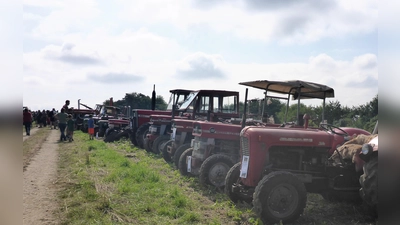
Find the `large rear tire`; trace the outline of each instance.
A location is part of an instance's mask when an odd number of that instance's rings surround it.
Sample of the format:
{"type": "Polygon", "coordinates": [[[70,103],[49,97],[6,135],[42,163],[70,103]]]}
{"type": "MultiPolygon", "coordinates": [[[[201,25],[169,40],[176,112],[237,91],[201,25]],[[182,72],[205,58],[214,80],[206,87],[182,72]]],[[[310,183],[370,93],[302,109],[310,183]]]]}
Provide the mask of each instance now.
{"type": "Polygon", "coordinates": [[[187,156],[191,156],[193,151],[193,148],[188,148],[182,153],[179,159],[178,166],[179,172],[180,170],[181,175],[186,176],[191,176],[191,173],[187,171],[187,156]]]}
{"type": "Polygon", "coordinates": [[[123,130],[124,131],[118,133],[116,137],[116,140],[119,140],[124,137],[124,138],[128,139],[129,137],[129,131],[130,130],[127,129],[123,130]]]}
{"type": "Polygon", "coordinates": [[[118,132],[114,130],[110,130],[112,131],[109,131],[104,139],[104,142],[113,142],[115,141],[118,134],[118,132]]]}
{"type": "Polygon", "coordinates": [[[376,212],[377,212],[378,202],[378,157],[377,155],[375,156],[371,156],[370,160],[364,164],[364,174],[360,176],[360,179],[359,179],[361,187],[360,192],[361,198],[376,212]]]}
{"type": "Polygon", "coordinates": [[[241,200],[238,194],[234,193],[232,189],[233,184],[237,183],[239,179],[240,173],[241,162],[237,162],[233,167],[231,167],[226,176],[225,183],[225,194],[229,197],[232,202],[236,203],[240,200],[241,200]]]}
{"type": "Polygon", "coordinates": [[[275,171],[277,172],[272,172],[265,176],[258,184],[253,195],[253,204],[256,214],[266,223],[277,223],[281,222],[286,223],[294,221],[302,214],[307,202],[307,195],[304,183],[292,173],[284,171],[275,171]]]}
{"type": "Polygon", "coordinates": [[[191,144],[189,143],[185,143],[187,144],[183,144],[177,148],[173,156],[174,163],[177,169],[178,167],[179,169],[179,161],[180,157],[184,151],[191,147],[191,144]]]}
{"type": "Polygon", "coordinates": [[[138,146],[143,149],[144,147],[144,139],[145,139],[149,129],[150,125],[149,123],[144,123],[137,129],[136,134],[136,138],[137,146],[138,146]]]}
{"type": "Polygon", "coordinates": [[[162,153],[164,145],[164,144],[170,140],[170,135],[163,135],[158,137],[154,140],[153,144],[152,149],[155,154],[158,154],[162,153]]]}
{"type": "Polygon", "coordinates": [[[234,164],[234,163],[230,157],[226,155],[222,154],[215,154],[210,156],[202,163],[202,164],[200,168],[199,177],[200,184],[206,186],[208,183],[208,185],[212,185],[216,187],[223,187],[225,184],[225,179],[227,174],[230,169],[234,164]]]}
{"type": "Polygon", "coordinates": [[[162,150],[162,154],[164,159],[167,163],[169,163],[173,161],[171,155],[168,151],[168,147],[171,146],[174,141],[173,140],[169,140],[169,141],[165,143],[162,150]]]}

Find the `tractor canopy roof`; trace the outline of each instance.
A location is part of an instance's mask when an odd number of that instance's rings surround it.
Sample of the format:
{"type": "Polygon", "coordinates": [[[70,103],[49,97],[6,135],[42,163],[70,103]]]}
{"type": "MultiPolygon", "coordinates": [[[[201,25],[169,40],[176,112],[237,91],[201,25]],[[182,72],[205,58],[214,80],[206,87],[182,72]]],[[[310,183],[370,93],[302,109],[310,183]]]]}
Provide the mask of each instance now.
{"type": "Polygon", "coordinates": [[[175,94],[180,94],[187,95],[194,90],[180,89],[173,89],[169,91],[170,93],[175,94]]]}
{"type": "Polygon", "coordinates": [[[334,97],[334,89],[325,85],[323,85],[311,82],[297,80],[281,81],[258,80],[254,81],[244,82],[239,83],[239,84],[256,88],[277,93],[284,94],[289,94],[293,96],[293,99],[299,99],[299,90],[300,92],[300,99],[318,98],[322,99],[334,97]]]}
{"type": "Polygon", "coordinates": [[[183,111],[188,108],[191,103],[193,102],[197,95],[198,96],[217,96],[222,97],[231,96],[235,96],[239,97],[239,92],[235,91],[217,90],[195,90],[197,91],[192,91],[182,103],[179,108],[178,111],[183,111]]]}

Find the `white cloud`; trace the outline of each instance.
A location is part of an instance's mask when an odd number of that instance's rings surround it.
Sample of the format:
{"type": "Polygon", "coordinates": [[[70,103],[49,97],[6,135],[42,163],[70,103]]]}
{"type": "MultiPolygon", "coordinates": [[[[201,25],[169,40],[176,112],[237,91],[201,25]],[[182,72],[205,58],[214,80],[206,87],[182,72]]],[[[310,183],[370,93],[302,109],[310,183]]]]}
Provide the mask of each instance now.
{"type": "Polygon", "coordinates": [[[225,63],[221,55],[209,55],[202,52],[197,52],[186,57],[178,63],[177,74],[178,79],[200,80],[209,79],[221,79],[226,77],[223,71],[223,67],[225,63]]]}
{"type": "MultiPolygon", "coordinates": [[[[161,94],[167,99],[169,89],[181,88],[192,89],[219,89],[236,90],[243,94],[245,87],[238,85],[239,82],[262,79],[278,80],[299,79],[325,84],[335,88],[337,98],[343,105],[362,104],[371,99],[378,91],[371,86],[378,77],[377,66],[377,58],[375,54],[358,55],[352,60],[341,60],[326,54],[320,54],[309,57],[309,53],[298,53],[297,49],[286,46],[282,53],[298,54],[299,62],[285,63],[246,64],[239,61],[242,55],[234,56],[238,63],[229,62],[223,50],[207,51],[195,42],[187,44],[192,34],[204,34],[201,41],[212,46],[213,42],[203,30],[214,31],[210,36],[218,38],[221,33],[236,45],[231,48],[242,49],[256,45],[262,41],[277,41],[283,44],[303,44],[319,40],[326,37],[341,38],[368,33],[375,29],[377,16],[376,1],[336,1],[328,4],[324,1],[311,0],[305,1],[237,1],[220,0],[218,4],[208,0],[208,5],[199,6],[190,1],[164,0],[133,1],[119,0],[113,3],[113,14],[108,14],[107,1],[90,1],[35,0],[24,3],[29,11],[24,14],[24,20],[30,22],[26,29],[25,38],[52,44],[24,54],[24,86],[33,93],[24,95],[24,101],[33,102],[49,94],[57,93],[47,100],[52,104],[59,99],[85,98],[84,102],[91,105],[113,96],[115,100],[122,98],[125,93],[136,92],[151,94],[152,86],[156,84],[157,94],[161,94]],[[93,82],[94,75],[100,76],[100,82],[93,82]],[[257,8],[255,2],[265,4],[257,8]],[[188,77],[200,77],[204,79],[188,79],[188,77]],[[95,91],[87,91],[88,84],[95,91]],[[127,82],[112,83],[116,80],[127,82]],[[178,38],[175,34],[184,35],[178,38]]],[[[265,57],[260,51],[249,57],[265,57]]],[[[329,50],[311,49],[310,52],[328,52],[329,50]]],[[[280,54],[271,49],[267,54],[280,54]]],[[[253,90],[249,93],[263,93],[253,90]]],[[[340,49],[344,46],[333,46],[340,49]]]]}
{"type": "MultiPolygon", "coordinates": [[[[283,3],[280,7],[274,6],[274,11],[267,7],[263,8],[251,2],[241,1],[216,1],[212,6],[193,8],[199,4],[182,3],[182,1],[173,0],[165,1],[158,0],[138,1],[121,0],[119,3],[124,6],[124,10],[121,14],[121,17],[127,20],[146,24],[163,23],[169,23],[182,29],[186,29],[196,24],[207,24],[217,32],[226,32],[235,34],[239,37],[243,38],[267,41],[274,40],[286,44],[313,42],[326,37],[344,37],[345,35],[361,33],[368,33],[377,29],[378,10],[376,0],[353,2],[355,1],[322,1],[327,4],[322,4],[321,1],[309,1],[307,4],[302,4],[297,1],[287,1],[287,4],[283,3]],[[250,5],[247,9],[245,5],[250,5]]],[[[257,3],[263,3],[268,1],[257,1],[257,3]]]]}
{"type": "Polygon", "coordinates": [[[96,5],[96,1],[94,0],[83,1],[75,0],[71,0],[67,1],[59,1],[54,4],[48,3],[42,4],[36,1],[35,4],[30,4],[37,6],[54,7],[50,14],[42,18],[38,26],[34,28],[31,35],[34,37],[49,40],[60,40],[65,34],[70,32],[85,31],[85,29],[89,29],[90,22],[98,16],[100,12],[96,5]]]}
{"type": "Polygon", "coordinates": [[[358,56],[354,58],[353,63],[361,69],[367,69],[376,68],[377,66],[377,56],[373,54],[363,54],[365,55],[358,56]]]}
{"type": "MultiPolygon", "coordinates": [[[[358,63],[360,58],[369,57],[374,58],[371,54],[359,56],[350,61],[336,60],[326,54],[321,54],[316,56],[311,57],[308,63],[260,64],[242,64],[228,65],[229,83],[236,83],[255,80],[302,80],[326,85],[335,89],[335,99],[340,101],[342,105],[353,106],[364,104],[372,99],[378,92],[378,74],[377,67],[373,68],[371,67],[360,70],[358,63]]],[[[252,98],[261,97],[253,90],[249,89],[249,96],[252,98]]]]}

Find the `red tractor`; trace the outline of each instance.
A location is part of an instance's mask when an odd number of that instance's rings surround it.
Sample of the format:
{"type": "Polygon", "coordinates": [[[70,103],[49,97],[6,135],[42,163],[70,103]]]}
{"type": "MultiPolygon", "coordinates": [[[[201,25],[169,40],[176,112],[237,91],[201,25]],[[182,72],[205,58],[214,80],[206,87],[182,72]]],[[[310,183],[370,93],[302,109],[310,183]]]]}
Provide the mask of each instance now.
{"type": "Polygon", "coordinates": [[[150,126],[149,121],[150,123],[150,115],[161,115],[172,116],[170,114],[177,115],[176,109],[179,105],[179,103],[186,99],[186,98],[192,90],[177,89],[173,89],[175,90],[170,90],[171,95],[168,103],[167,110],[154,110],[155,106],[155,96],[151,97],[154,101],[152,105],[153,110],[143,109],[132,109],[131,126],[131,134],[130,138],[132,143],[137,146],[141,148],[145,148],[144,141],[148,132],[150,126]]]}
{"type": "MultiPolygon", "coordinates": [[[[325,98],[334,97],[334,90],[327,86],[309,82],[299,81],[275,81],[259,80],[261,81],[244,82],[240,84],[265,90],[267,96],[271,93],[286,94],[287,108],[291,97],[296,100],[298,105],[297,121],[293,123],[285,123],[278,127],[264,127],[248,126],[240,131],[240,162],[236,163],[229,171],[225,180],[225,192],[233,202],[241,201],[252,202],[256,213],[263,221],[275,223],[280,221],[284,223],[296,220],[303,213],[307,199],[307,192],[319,193],[325,196],[339,196],[344,197],[357,195],[360,188],[358,180],[362,172],[356,171],[352,162],[344,162],[340,165],[333,165],[328,159],[340,146],[354,135],[362,134],[369,135],[370,133],[362,129],[345,127],[340,128],[323,122],[319,127],[308,127],[309,116],[304,115],[304,124],[301,124],[299,108],[300,99],[323,99],[323,110],[325,106],[325,98]]],[[[324,121],[324,116],[322,112],[322,121],[324,121]]]]}
{"type": "Polygon", "coordinates": [[[165,161],[169,163],[173,161],[175,165],[178,169],[179,156],[187,149],[190,148],[193,137],[192,133],[193,129],[193,120],[181,119],[175,118],[171,120],[171,133],[170,140],[163,145],[162,151],[163,157],[165,161]]]}
{"type": "MultiPolygon", "coordinates": [[[[148,132],[144,140],[144,147],[146,151],[151,152],[158,154],[163,150],[160,150],[160,149],[162,145],[170,140],[171,122],[171,115],[151,115],[150,118],[149,127],[148,132]]],[[[178,116],[174,116],[174,118],[188,120],[188,117],[178,116]]]]}
{"type": "MultiPolygon", "coordinates": [[[[193,138],[191,142],[191,148],[187,148],[183,153],[178,153],[180,156],[177,167],[182,175],[192,175],[199,176],[200,184],[205,185],[212,185],[220,188],[225,185],[225,178],[228,171],[240,158],[239,150],[240,132],[245,125],[266,126],[280,126],[277,124],[268,124],[261,121],[262,115],[252,115],[260,118],[260,120],[248,119],[231,118],[222,122],[197,121],[192,123],[193,129],[193,138]]],[[[258,104],[263,101],[257,100],[258,104]]],[[[247,102],[253,102],[254,100],[246,101],[247,102]]]]}
{"type": "Polygon", "coordinates": [[[149,130],[146,136],[145,145],[146,150],[151,151],[157,154],[162,153],[165,143],[170,140],[171,126],[171,120],[174,118],[180,119],[195,120],[222,121],[230,118],[239,116],[238,103],[239,105],[239,93],[234,91],[214,90],[200,90],[191,92],[185,101],[181,103],[179,107],[176,111],[181,116],[177,117],[173,115],[168,116],[164,115],[151,115],[151,120],[149,130]]]}

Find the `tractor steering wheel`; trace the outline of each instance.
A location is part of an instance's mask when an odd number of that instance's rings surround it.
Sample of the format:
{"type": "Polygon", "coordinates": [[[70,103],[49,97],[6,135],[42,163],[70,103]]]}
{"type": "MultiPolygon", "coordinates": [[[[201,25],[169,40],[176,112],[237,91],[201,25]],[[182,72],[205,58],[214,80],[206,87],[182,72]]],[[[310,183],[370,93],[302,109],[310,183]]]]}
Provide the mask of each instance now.
{"type": "Polygon", "coordinates": [[[349,134],[347,132],[340,128],[336,126],[329,124],[321,124],[320,127],[324,130],[329,131],[335,134],[343,136],[349,136],[349,134]],[[335,131],[334,129],[336,129],[340,131],[340,132],[335,131]]]}

